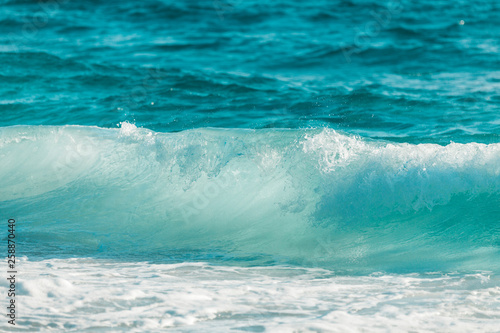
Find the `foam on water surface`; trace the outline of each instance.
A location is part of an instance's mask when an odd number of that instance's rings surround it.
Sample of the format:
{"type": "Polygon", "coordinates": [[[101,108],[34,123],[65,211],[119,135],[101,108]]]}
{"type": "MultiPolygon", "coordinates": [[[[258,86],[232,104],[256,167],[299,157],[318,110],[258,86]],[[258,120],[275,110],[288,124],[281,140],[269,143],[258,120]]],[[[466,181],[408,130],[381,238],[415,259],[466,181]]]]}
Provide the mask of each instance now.
{"type": "Polygon", "coordinates": [[[31,331],[46,330],[73,332],[142,332],[146,331],[207,332],[356,332],[366,330],[371,332],[404,331],[433,332],[440,331],[469,332],[473,331],[496,332],[500,323],[500,292],[498,276],[485,271],[468,274],[438,273],[400,275],[376,273],[365,276],[336,276],[328,270],[280,266],[274,267],[233,267],[187,262],[175,264],[163,264],[143,262],[127,262],[87,258],[75,259],[50,259],[34,261],[23,258],[19,264],[22,275],[18,286],[22,303],[22,313],[18,329],[31,331]]]}

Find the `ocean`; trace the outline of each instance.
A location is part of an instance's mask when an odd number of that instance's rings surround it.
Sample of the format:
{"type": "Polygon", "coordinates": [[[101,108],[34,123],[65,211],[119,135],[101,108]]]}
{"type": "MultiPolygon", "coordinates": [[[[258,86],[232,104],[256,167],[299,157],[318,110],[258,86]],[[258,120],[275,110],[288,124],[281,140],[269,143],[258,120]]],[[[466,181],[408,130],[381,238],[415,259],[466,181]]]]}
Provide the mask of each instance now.
{"type": "Polygon", "coordinates": [[[495,0],[449,1],[372,0],[262,1],[225,0],[141,1],[0,0],[0,205],[4,260],[0,285],[5,316],[0,325],[3,332],[500,332],[500,14],[500,2],[495,0]]]}

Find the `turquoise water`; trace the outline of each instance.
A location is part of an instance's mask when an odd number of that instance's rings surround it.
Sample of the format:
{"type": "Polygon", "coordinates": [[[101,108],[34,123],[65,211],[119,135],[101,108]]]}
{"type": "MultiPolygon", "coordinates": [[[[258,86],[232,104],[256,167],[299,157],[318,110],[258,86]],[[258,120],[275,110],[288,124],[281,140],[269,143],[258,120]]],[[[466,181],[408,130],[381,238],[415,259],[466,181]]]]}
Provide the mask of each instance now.
{"type": "Polygon", "coordinates": [[[241,128],[289,128],[330,127],[369,137],[416,143],[425,142],[499,142],[498,112],[500,76],[498,26],[500,11],[497,1],[318,1],[308,4],[298,1],[279,1],[271,3],[238,0],[165,2],[159,1],[128,2],[96,1],[86,5],[60,1],[44,7],[41,2],[3,1],[0,24],[1,38],[1,125],[76,125],[114,127],[123,120],[161,133],[204,127],[241,128]]]}
{"type": "Polygon", "coordinates": [[[51,286],[67,288],[68,307],[76,301],[71,294],[82,282],[103,293],[105,301],[89,296],[72,310],[79,323],[64,325],[64,315],[53,317],[33,306],[26,328],[93,329],[92,322],[103,322],[101,328],[119,325],[141,331],[176,327],[185,331],[230,329],[276,331],[279,319],[289,327],[325,331],[346,331],[329,324],[364,322],[375,313],[387,319],[384,328],[443,330],[451,322],[414,317],[403,311],[424,311],[437,305],[410,299],[394,323],[382,308],[350,317],[356,301],[340,306],[347,316],[315,321],[326,312],[314,280],[333,279],[331,283],[371,285],[361,297],[371,298],[391,287],[385,284],[389,276],[401,282],[392,295],[408,297],[401,285],[414,283],[428,292],[426,283],[436,283],[436,295],[462,295],[448,290],[455,285],[491,296],[464,302],[461,314],[449,307],[439,310],[467,329],[474,330],[500,320],[498,302],[489,304],[488,297],[498,298],[497,275],[500,271],[500,2],[491,0],[459,1],[275,1],[271,3],[235,0],[197,1],[91,1],[85,2],[0,0],[0,210],[4,219],[18,220],[18,252],[32,281],[21,285],[22,295],[33,304],[50,303],[51,286]],[[239,288],[238,275],[261,295],[271,295],[275,281],[304,287],[301,293],[315,295],[300,311],[273,304],[271,300],[257,306],[253,298],[234,298],[232,308],[224,308],[224,288],[239,288]],[[194,280],[177,288],[190,290],[206,278],[205,269],[229,284],[220,285],[205,296],[215,300],[210,311],[198,313],[190,295],[174,298],[159,291],[171,269],[175,277],[187,273],[194,280]],[[131,296],[127,290],[102,291],[99,279],[71,278],[75,259],[91,272],[94,258],[109,277],[151,272],[151,288],[131,296]],[[79,318],[83,310],[115,298],[121,300],[102,307],[109,314],[150,304],[173,304],[176,310],[162,310],[148,323],[138,314],[105,324],[99,317],[79,318]],[[36,276],[48,266],[62,269],[46,280],[36,276]],[[320,326],[308,326],[285,318],[306,318],[320,326]],[[482,304],[493,312],[474,312],[471,304],[482,304]]]}

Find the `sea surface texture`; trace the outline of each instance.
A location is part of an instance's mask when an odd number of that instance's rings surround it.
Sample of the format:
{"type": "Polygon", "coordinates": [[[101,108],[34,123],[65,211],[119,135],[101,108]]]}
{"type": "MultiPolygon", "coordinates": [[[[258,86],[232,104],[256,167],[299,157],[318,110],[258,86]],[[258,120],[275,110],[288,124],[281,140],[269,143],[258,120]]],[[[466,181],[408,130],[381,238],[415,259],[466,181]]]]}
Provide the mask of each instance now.
{"type": "MultiPolygon", "coordinates": [[[[16,219],[18,318],[15,328],[2,319],[0,331],[129,332],[161,331],[190,332],[498,332],[500,319],[500,2],[496,0],[450,1],[369,0],[263,1],[224,0],[204,1],[138,1],[0,0],[0,206],[3,243],[7,243],[7,219],[16,219]]],[[[1,278],[1,288],[7,291],[7,279],[1,278]]]]}

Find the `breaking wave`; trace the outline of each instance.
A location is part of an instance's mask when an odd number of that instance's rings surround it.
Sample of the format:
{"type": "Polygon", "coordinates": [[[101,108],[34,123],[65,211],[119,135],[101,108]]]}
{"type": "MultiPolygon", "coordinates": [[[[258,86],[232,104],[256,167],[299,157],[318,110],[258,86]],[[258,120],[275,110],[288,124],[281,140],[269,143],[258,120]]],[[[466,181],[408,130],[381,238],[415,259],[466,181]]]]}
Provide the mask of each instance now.
{"type": "Polygon", "coordinates": [[[257,264],[285,263],[295,265],[326,267],[341,272],[463,270],[499,270],[500,202],[500,144],[452,143],[447,145],[425,144],[416,145],[364,139],[323,128],[286,130],[200,129],[171,133],[158,133],[124,122],[119,129],[77,126],[23,126],[5,127],[0,130],[0,183],[0,210],[18,221],[18,233],[26,251],[48,254],[127,256],[145,255],[149,258],[166,259],[185,258],[257,264]]]}

